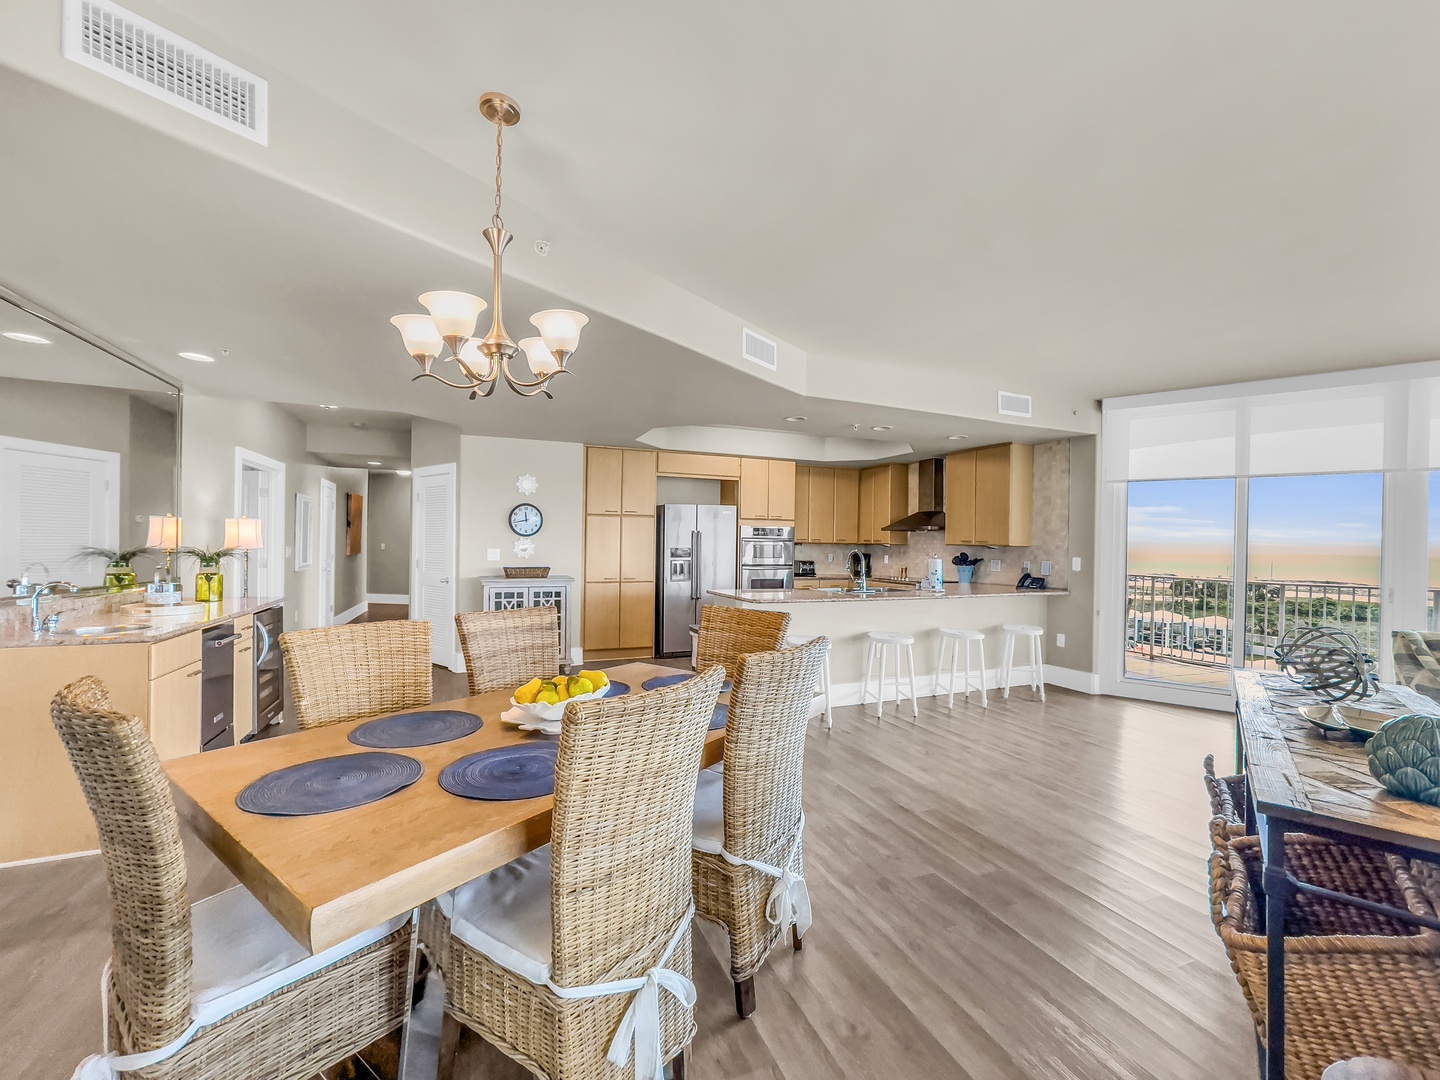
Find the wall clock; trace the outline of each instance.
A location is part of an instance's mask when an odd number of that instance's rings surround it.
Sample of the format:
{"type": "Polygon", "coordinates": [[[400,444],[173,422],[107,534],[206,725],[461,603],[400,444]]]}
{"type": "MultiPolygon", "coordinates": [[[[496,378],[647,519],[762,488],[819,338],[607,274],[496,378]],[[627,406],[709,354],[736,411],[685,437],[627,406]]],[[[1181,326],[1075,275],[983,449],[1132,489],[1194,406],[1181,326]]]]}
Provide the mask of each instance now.
{"type": "Polygon", "coordinates": [[[509,517],[509,523],[513,532],[522,537],[532,537],[540,531],[543,525],[543,516],[538,507],[529,503],[522,503],[515,506],[511,511],[509,517]]]}

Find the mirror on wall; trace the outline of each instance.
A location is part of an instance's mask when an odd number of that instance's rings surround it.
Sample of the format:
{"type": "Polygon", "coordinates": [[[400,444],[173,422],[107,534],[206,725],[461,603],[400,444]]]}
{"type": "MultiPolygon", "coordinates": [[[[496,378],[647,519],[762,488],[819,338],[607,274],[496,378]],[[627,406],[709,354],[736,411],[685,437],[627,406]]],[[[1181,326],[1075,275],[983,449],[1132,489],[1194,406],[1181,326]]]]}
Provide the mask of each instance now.
{"type": "MultiPolygon", "coordinates": [[[[34,583],[63,579],[87,589],[104,589],[109,559],[83,554],[88,548],[120,553],[146,547],[150,517],[178,512],[180,387],[146,370],[136,362],[21,299],[0,295],[0,584],[25,578],[34,583]]],[[[130,565],[144,583],[165,557],[160,553],[135,556],[130,565]]],[[[5,584],[0,598],[14,598],[18,589],[5,584]]]]}

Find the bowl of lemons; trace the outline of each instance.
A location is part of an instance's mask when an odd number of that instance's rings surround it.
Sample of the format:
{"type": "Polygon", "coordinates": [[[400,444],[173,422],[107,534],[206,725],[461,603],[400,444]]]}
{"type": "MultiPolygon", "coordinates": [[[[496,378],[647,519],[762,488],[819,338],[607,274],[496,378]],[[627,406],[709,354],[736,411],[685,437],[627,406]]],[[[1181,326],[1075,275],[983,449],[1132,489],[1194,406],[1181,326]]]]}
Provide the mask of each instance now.
{"type": "Polygon", "coordinates": [[[524,727],[558,726],[570,701],[592,700],[607,695],[611,683],[603,671],[583,670],[572,676],[559,675],[548,678],[536,678],[516,689],[510,701],[511,709],[502,714],[502,720],[524,727]]]}

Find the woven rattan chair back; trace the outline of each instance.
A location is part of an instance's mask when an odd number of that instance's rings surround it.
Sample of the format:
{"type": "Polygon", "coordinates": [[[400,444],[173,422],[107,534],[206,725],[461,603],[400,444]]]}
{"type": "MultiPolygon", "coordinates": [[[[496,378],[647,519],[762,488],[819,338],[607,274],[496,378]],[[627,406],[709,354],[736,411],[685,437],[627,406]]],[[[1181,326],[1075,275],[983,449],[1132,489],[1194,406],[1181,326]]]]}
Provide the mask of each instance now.
{"type": "Polygon", "coordinates": [[[691,840],[695,792],[707,730],[725,674],[717,667],[678,686],[648,693],[571,704],[566,711],[559,747],[552,832],[552,980],[560,986],[581,986],[639,975],[654,962],[692,901],[691,840]]]}
{"type": "Polygon", "coordinates": [[[552,676],[558,671],[561,634],[559,610],[551,605],[505,611],[460,613],[455,617],[467,671],[470,694],[475,695],[498,690],[512,690],[534,678],[552,676]]]}
{"type": "Polygon", "coordinates": [[[291,691],[291,701],[300,729],[307,729],[431,704],[433,693],[431,622],[396,620],[293,631],[280,635],[280,643],[291,691]]]}
{"type": "Polygon", "coordinates": [[[708,604],[702,607],[696,651],[696,670],[703,671],[712,664],[721,664],[733,676],[738,670],[740,657],[747,653],[773,651],[781,648],[784,644],[790,620],[790,613],[744,609],[708,604]]]}
{"type": "Polygon", "coordinates": [[[829,641],[820,636],[800,646],[789,649],[746,654],[740,659],[730,699],[725,739],[724,802],[725,849],[739,858],[773,860],[792,837],[801,814],[802,764],[808,719],[814,707],[814,690],[829,641]]]}
{"type": "Polygon", "coordinates": [[[176,810],[160,760],[142,722],[112,710],[108,692],[100,680],[88,676],[64,687],[51,702],[51,718],[71,761],[96,823],[112,908],[111,1022],[121,1039],[123,1052],[140,1053],[162,1047],[182,1035],[190,1021],[192,948],[191,913],[184,856],[176,810]]]}

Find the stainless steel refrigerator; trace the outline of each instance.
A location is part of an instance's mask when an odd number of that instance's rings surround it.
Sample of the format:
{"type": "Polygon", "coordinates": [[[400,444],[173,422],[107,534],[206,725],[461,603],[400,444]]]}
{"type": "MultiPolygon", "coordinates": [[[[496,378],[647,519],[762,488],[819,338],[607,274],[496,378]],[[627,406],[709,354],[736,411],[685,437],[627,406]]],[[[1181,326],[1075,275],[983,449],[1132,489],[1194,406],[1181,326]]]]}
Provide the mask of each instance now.
{"type": "Polygon", "coordinates": [[[687,655],[691,652],[690,626],[699,622],[699,606],[714,599],[707,596],[710,590],[735,589],[737,578],[737,508],[733,506],[678,504],[666,504],[658,507],[657,520],[658,535],[657,654],[663,656],[687,655]]]}

